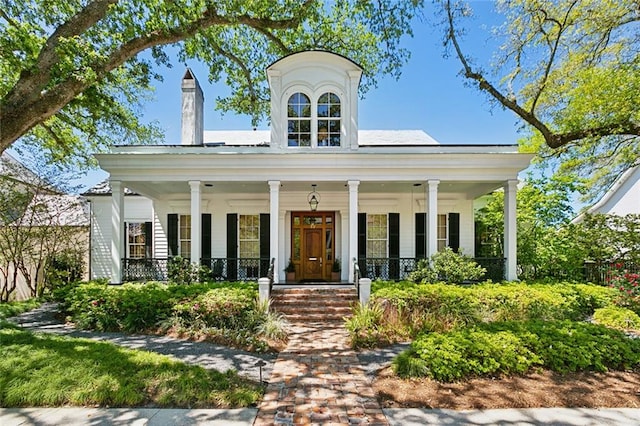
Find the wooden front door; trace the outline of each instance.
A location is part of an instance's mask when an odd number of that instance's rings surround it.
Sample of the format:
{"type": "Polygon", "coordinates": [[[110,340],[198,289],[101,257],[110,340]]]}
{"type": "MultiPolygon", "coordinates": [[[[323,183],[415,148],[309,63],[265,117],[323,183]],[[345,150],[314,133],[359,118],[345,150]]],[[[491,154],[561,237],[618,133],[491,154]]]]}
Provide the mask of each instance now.
{"type": "Polygon", "coordinates": [[[304,229],[303,237],[304,243],[302,261],[302,267],[304,279],[311,280],[315,279],[320,280],[324,279],[323,271],[324,263],[325,263],[323,253],[322,229],[304,229]]]}
{"type": "Polygon", "coordinates": [[[334,224],[335,212],[306,212],[292,212],[292,238],[291,247],[292,259],[296,267],[296,280],[317,281],[331,280],[331,268],[335,257],[335,231],[334,224]]]}

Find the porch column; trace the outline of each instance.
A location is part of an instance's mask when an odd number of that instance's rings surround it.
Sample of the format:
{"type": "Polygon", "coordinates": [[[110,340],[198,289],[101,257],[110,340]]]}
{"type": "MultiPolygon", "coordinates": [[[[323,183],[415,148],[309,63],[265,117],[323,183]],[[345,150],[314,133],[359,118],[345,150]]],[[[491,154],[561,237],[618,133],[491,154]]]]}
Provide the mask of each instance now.
{"type": "Polygon", "coordinates": [[[191,209],[191,263],[200,264],[201,256],[201,181],[188,181],[191,189],[191,201],[190,203],[191,209]]]}
{"type": "Polygon", "coordinates": [[[427,180],[426,206],[427,222],[427,258],[429,258],[437,252],[437,218],[438,213],[437,208],[438,188],[439,180],[427,180]]]}
{"type": "Polygon", "coordinates": [[[514,179],[505,182],[504,189],[504,254],[506,258],[505,279],[510,281],[517,280],[517,245],[516,204],[516,197],[518,180],[514,179]]]}
{"type": "MultiPolygon", "coordinates": [[[[276,263],[274,267],[274,271],[273,282],[277,283],[279,282],[278,273],[281,268],[280,265],[281,259],[278,258],[279,240],[279,195],[280,181],[268,181],[270,192],[270,256],[270,260],[274,258],[276,259],[276,263]]],[[[284,270],[284,262],[282,268],[284,270]]]]}
{"type": "Polygon", "coordinates": [[[124,188],[121,181],[111,180],[110,184],[112,192],[112,213],[111,218],[112,222],[111,231],[111,284],[120,284],[122,281],[122,259],[124,252],[124,231],[123,227],[124,223],[124,188]]]}
{"type": "Polygon", "coordinates": [[[349,282],[353,278],[355,271],[353,260],[358,258],[358,188],[360,181],[348,181],[349,193],[349,260],[348,258],[349,266],[349,274],[348,278],[349,282]]]}

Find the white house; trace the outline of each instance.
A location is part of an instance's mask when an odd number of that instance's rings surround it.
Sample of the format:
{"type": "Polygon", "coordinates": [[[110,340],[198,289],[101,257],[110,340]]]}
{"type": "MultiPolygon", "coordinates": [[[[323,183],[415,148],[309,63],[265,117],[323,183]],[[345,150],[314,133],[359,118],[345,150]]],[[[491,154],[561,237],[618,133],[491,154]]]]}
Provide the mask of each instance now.
{"type": "Polygon", "coordinates": [[[625,216],[629,214],[640,214],[640,166],[635,166],[625,171],[601,198],[584,213],[575,218],[574,222],[581,221],[585,213],[592,214],[608,214],[620,216],[625,216]]]}
{"type": "Polygon", "coordinates": [[[109,277],[114,284],[144,274],[140,278],[166,278],[166,259],[178,255],[209,265],[218,279],[255,279],[266,274],[270,261],[275,260],[274,282],[284,282],[284,269],[291,258],[296,267],[296,280],[314,281],[329,280],[334,261],[341,265],[341,280],[352,280],[356,258],[363,273],[373,278],[400,279],[413,269],[416,259],[428,257],[444,246],[462,249],[466,254],[474,256],[473,200],[502,186],[505,191],[505,277],[516,279],[516,230],[515,198],[518,173],[529,165],[532,155],[519,153],[515,145],[441,145],[421,130],[378,131],[358,129],[358,88],[363,69],[345,57],[323,51],[307,51],[286,56],[267,68],[271,99],[271,131],[203,131],[203,93],[194,75],[188,69],[182,82],[182,140],[180,145],[142,146],[118,146],[110,153],[96,155],[101,168],[110,173],[109,184],[86,193],[92,204],[92,278],[109,277]]]}

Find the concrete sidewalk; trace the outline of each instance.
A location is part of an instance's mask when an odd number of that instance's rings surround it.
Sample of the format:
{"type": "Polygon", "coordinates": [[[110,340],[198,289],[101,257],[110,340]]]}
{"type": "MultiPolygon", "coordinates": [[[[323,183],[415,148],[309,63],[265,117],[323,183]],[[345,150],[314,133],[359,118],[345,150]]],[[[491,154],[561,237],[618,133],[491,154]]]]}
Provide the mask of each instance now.
{"type": "Polygon", "coordinates": [[[178,409],[134,408],[108,409],[100,408],[0,408],[0,426],[35,425],[39,426],[122,425],[179,426],[186,425],[239,426],[252,425],[258,410],[254,408],[224,410],[220,409],[178,409]]]}
{"type": "MultiPolygon", "coordinates": [[[[5,426],[32,425],[36,426],[127,425],[171,426],[176,425],[247,426],[253,424],[257,414],[257,409],[253,408],[229,410],[209,409],[173,409],[139,408],[109,409],[97,408],[0,408],[0,425],[5,426]]],[[[538,426],[546,425],[577,426],[640,426],[640,409],[622,408],[618,409],[548,408],[534,409],[465,410],[461,411],[433,409],[385,409],[384,411],[390,426],[408,426],[441,425],[451,426],[466,425],[481,425],[538,426]]]]}

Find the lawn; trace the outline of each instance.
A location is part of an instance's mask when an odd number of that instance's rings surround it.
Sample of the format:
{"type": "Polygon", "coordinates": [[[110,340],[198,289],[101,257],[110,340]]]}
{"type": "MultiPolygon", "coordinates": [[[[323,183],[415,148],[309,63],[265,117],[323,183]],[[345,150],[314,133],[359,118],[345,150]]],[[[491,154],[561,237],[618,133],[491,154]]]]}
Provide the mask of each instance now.
{"type": "Polygon", "coordinates": [[[261,386],[238,377],[235,372],[222,373],[184,364],[165,356],[144,351],[127,349],[103,342],[27,332],[5,323],[0,323],[0,407],[52,406],[102,406],[131,407],[136,406],[226,408],[254,406],[261,397],[263,390],[261,386]]]}

